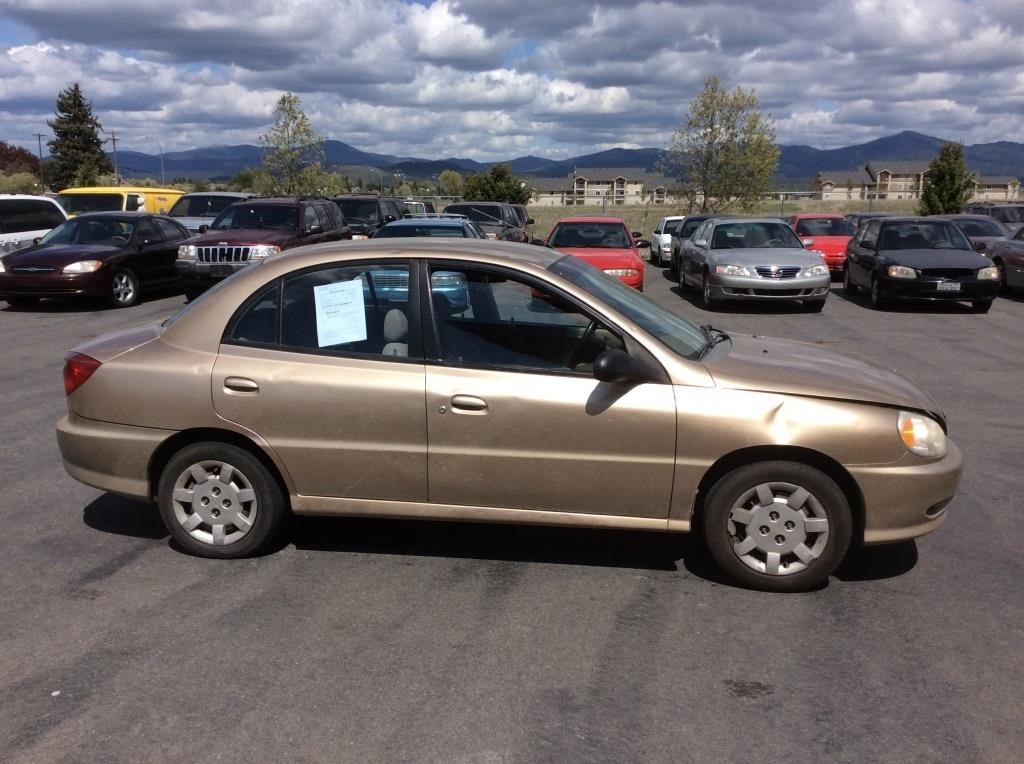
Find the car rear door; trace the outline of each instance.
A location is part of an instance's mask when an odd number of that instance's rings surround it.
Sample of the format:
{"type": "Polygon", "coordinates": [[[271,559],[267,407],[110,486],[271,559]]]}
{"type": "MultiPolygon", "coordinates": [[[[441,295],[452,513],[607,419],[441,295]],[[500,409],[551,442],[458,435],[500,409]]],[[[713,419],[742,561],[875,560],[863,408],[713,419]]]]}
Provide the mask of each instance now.
{"type": "Polygon", "coordinates": [[[528,276],[488,268],[437,263],[431,266],[429,309],[433,361],[426,366],[429,492],[432,504],[667,519],[671,497],[676,437],[675,395],[670,384],[608,385],[592,377],[592,361],[605,349],[624,347],[624,337],[594,314],[528,276]]]}

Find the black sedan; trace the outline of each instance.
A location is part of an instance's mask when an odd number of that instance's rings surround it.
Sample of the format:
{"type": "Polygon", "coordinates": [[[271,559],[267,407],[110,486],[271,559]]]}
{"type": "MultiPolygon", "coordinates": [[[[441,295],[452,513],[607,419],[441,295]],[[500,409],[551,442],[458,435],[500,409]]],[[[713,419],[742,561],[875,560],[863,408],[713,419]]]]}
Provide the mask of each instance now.
{"type": "Polygon", "coordinates": [[[190,235],[187,229],[169,217],[140,213],[117,213],[84,214],[68,220],[48,233],[32,246],[4,257],[0,262],[0,297],[14,307],[29,306],[46,297],[88,297],[106,299],[115,307],[126,307],[136,304],[142,287],[181,283],[175,265],[178,247],[190,235]]]}
{"type": "Polygon", "coordinates": [[[932,218],[906,217],[885,217],[866,221],[847,245],[847,264],[844,273],[844,293],[852,296],[862,287],[868,289],[872,306],[879,310],[895,299],[956,300],[970,301],[975,312],[983,313],[988,311],[998,290],[1000,277],[999,270],[989,259],[978,253],[959,227],[951,221],[932,218]]]}

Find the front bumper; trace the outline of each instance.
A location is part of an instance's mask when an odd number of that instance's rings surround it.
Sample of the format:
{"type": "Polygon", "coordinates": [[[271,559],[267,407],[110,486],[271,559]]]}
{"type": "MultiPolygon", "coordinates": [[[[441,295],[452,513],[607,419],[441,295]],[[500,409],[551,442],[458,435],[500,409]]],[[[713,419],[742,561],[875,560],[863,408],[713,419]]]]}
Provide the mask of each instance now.
{"type": "Polygon", "coordinates": [[[711,293],[712,299],[729,300],[782,300],[825,299],[830,292],[831,276],[827,275],[805,278],[797,277],[785,279],[776,279],[756,277],[741,277],[712,274],[710,278],[711,293]]]}
{"type": "Polygon", "coordinates": [[[908,453],[903,459],[893,465],[849,468],[851,475],[857,482],[863,495],[865,511],[864,544],[891,543],[910,539],[931,532],[945,520],[947,505],[954,496],[961,478],[963,462],[961,453],[953,441],[948,441],[948,452],[945,457],[932,461],[925,461],[908,453]]]}
{"type": "Polygon", "coordinates": [[[895,299],[950,300],[968,300],[993,299],[997,296],[999,281],[980,281],[976,279],[968,279],[960,280],[927,278],[903,279],[892,279],[884,277],[878,280],[879,290],[883,297],[895,299]],[[940,284],[957,284],[957,289],[941,289],[940,284]]]}
{"type": "Polygon", "coordinates": [[[83,483],[105,491],[138,498],[151,499],[148,470],[154,452],[174,431],[116,424],[82,418],[70,412],[57,423],[57,439],[64,466],[69,475],[83,483]]]}
{"type": "Polygon", "coordinates": [[[57,271],[49,273],[29,274],[13,273],[9,272],[0,274],[0,299],[4,299],[8,296],[41,298],[52,297],[85,297],[106,296],[110,294],[110,277],[105,267],[92,273],[72,274],[64,274],[57,271]]]}
{"type": "Polygon", "coordinates": [[[230,276],[239,271],[252,265],[250,261],[240,262],[208,263],[191,260],[176,260],[176,268],[183,281],[187,284],[209,286],[230,276]]]}

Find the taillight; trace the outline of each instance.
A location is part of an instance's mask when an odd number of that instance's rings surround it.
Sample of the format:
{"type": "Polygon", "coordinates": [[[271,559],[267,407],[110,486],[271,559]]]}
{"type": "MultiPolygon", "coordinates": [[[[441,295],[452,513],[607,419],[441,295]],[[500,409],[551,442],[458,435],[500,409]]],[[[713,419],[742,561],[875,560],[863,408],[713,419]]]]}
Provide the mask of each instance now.
{"type": "Polygon", "coordinates": [[[66,395],[70,395],[89,379],[92,374],[101,366],[100,362],[84,354],[72,352],[65,357],[65,363],[63,371],[64,386],[66,395]]]}

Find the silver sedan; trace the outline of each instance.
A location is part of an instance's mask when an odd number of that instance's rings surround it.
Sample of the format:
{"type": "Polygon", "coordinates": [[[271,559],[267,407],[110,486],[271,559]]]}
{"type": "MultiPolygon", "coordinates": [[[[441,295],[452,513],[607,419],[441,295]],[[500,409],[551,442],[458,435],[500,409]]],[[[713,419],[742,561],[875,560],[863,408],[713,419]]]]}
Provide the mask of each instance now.
{"type": "Polygon", "coordinates": [[[791,229],[778,219],[755,219],[713,218],[704,222],[684,245],[680,256],[679,279],[680,292],[686,292],[691,286],[701,289],[704,308],[712,309],[724,300],[799,300],[808,310],[816,312],[822,310],[830,290],[830,275],[822,253],[805,249],[791,229]]]}

